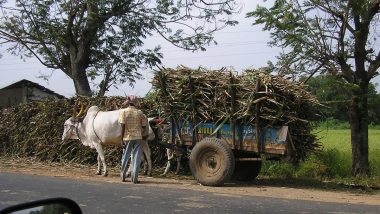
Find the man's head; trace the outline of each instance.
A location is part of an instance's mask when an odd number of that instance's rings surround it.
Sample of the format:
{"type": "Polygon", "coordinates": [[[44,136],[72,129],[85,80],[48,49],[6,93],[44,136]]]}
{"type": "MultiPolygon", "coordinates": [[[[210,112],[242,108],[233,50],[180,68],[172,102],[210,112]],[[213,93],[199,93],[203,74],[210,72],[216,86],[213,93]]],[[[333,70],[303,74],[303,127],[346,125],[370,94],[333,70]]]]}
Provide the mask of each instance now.
{"type": "Polygon", "coordinates": [[[138,107],[139,103],[139,98],[137,96],[133,95],[128,95],[126,98],[125,103],[124,101],[123,105],[132,106],[134,106],[138,107]]]}

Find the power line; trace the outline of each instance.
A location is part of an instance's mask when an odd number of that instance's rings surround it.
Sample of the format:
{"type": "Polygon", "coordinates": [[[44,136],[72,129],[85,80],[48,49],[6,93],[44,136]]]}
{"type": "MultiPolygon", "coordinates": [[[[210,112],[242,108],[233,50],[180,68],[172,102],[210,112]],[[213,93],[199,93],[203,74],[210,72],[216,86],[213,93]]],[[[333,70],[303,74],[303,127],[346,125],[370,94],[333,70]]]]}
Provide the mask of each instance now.
{"type": "MultiPolygon", "coordinates": [[[[206,51],[212,49],[222,48],[229,47],[253,45],[262,44],[264,43],[262,42],[256,41],[258,42],[252,42],[234,43],[224,43],[221,45],[214,45],[207,47],[206,46],[206,51]]],[[[182,51],[184,52],[187,51],[179,48],[163,48],[160,50],[164,50],[166,52],[180,52],[182,51]]]]}
{"type": "MultiPolygon", "coordinates": [[[[265,52],[255,52],[243,53],[225,54],[214,55],[198,56],[187,56],[171,58],[165,58],[164,56],[163,60],[170,60],[187,59],[192,59],[209,58],[221,57],[232,56],[240,56],[249,55],[266,54],[273,53],[273,51],[269,51],[265,52]]],[[[16,70],[21,70],[18,68],[14,68],[16,69],[11,68],[9,69],[4,69],[5,70],[3,71],[16,70]]],[[[0,71],[3,70],[3,68],[0,68],[0,71]]],[[[3,65],[5,64],[0,64],[0,66],[3,65]]],[[[49,68],[44,68],[47,69],[51,69],[49,68]]],[[[10,65],[12,65],[11,63],[10,65]]]]}
{"type": "Polygon", "coordinates": [[[248,53],[234,54],[225,54],[215,55],[203,56],[199,56],[191,57],[193,56],[188,57],[184,57],[168,58],[164,58],[164,60],[172,60],[185,59],[189,59],[206,58],[213,58],[218,57],[235,56],[251,55],[262,54],[266,54],[273,53],[273,51],[267,52],[252,52],[248,53]]]}
{"type": "MultiPolygon", "coordinates": [[[[252,41],[236,42],[228,42],[224,43],[212,44],[206,47],[206,49],[222,47],[232,46],[236,45],[237,46],[243,45],[256,44],[262,44],[266,43],[266,41],[254,40],[250,40],[252,41]]],[[[183,49],[176,47],[172,46],[168,46],[167,45],[163,46],[160,46],[162,50],[183,50],[183,49]]]]}
{"type": "Polygon", "coordinates": [[[255,33],[260,32],[260,33],[264,31],[258,30],[251,31],[247,30],[245,31],[220,31],[215,34],[215,35],[220,34],[228,34],[243,33],[255,33]]]}

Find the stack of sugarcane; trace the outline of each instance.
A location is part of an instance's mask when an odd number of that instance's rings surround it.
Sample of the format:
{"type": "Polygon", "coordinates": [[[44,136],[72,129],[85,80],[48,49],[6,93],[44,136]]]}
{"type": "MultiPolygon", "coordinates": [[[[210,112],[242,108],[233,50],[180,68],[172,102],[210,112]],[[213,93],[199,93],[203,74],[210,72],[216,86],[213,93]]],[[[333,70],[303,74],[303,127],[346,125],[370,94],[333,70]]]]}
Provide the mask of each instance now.
{"type": "MultiPolygon", "coordinates": [[[[4,109],[0,109],[0,156],[33,157],[37,160],[59,162],[72,162],[84,164],[93,164],[97,162],[96,158],[97,154],[95,150],[85,146],[77,141],[73,141],[68,143],[61,143],[64,122],[72,116],[74,103],[81,103],[86,106],[91,105],[97,105],[102,111],[108,111],[121,108],[125,98],[123,97],[102,97],[98,98],[74,97],[70,99],[55,100],[47,99],[28,103],[4,109]]],[[[121,148],[114,146],[104,147],[108,165],[115,165],[119,164],[121,155],[121,148]]],[[[149,115],[155,114],[153,106],[155,99],[143,99],[141,102],[143,112],[149,115]]],[[[154,163],[162,164],[164,151],[160,148],[156,147],[152,147],[153,159],[154,163]]]]}
{"type": "Polygon", "coordinates": [[[259,125],[260,128],[288,125],[296,153],[294,153],[297,159],[303,159],[311,151],[315,150],[318,146],[316,138],[312,133],[311,120],[315,119],[319,103],[313,95],[306,91],[301,83],[291,82],[280,76],[274,76],[269,74],[263,70],[247,70],[239,75],[235,71],[226,69],[216,70],[208,70],[203,68],[193,69],[185,67],[179,67],[175,69],[162,69],[155,74],[152,84],[157,91],[157,97],[162,116],[167,118],[172,117],[179,120],[192,121],[197,123],[204,122],[211,122],[219,124],[227,121],[231,123],[235,123],[245,125],[259,125]]]}

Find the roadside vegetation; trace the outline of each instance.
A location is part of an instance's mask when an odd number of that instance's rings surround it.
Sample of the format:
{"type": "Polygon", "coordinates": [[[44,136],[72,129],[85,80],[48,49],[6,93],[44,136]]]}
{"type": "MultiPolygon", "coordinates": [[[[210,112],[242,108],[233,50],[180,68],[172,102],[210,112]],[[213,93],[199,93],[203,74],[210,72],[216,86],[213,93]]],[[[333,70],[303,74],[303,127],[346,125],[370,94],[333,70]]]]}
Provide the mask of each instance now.
{"type": "Polygon", "coordinates": [[[350,188],[369,189],[377,190],[380,189],[380,126],[376,125],[372,126],[369,130],[369,160],[371,173],[369,177],[353,177],[351,171],[352,160],[351,155],[350,130],[347,123],[336,123],[332,125],[333,121],[328,121],[320,124],[320,126],[314,130],[322,146],[319,151],[309,156],[297,166],[292,165],[291,163],[283,162],[265,161],[260,176],[274,179],[279,178],[297,180],[312,186],[316,186],[316,182],[341,184],[350,188]]]}
{"type": "Polygon", "coordinates": [[[369,84],[368,109],[368,143],[369,151],[368,158],[370,175],[359,177],[353,176],[352,169],[352,155],[351,134],[348,111],[350,102],[351,95],[346,85],[339,81],[331,75],[319,75],[308,80],[307,85],[310,91],[317,96],[318,100],[326,106],[320,109],[320,113],[321,117],[317,119],[314,125],[314,132],[321,145],[319,151],[309,156],[297,166],[287,162],[264,161],[260,176],[272,179],[283,179],[292,180],[292,182],[301,182],[309,186],[316,186],[316,183],[332,183],[346,186],[352,188],[359,188],[380,189],[380,111],[380,95],[376,90],[376,84],[369,84]]]}

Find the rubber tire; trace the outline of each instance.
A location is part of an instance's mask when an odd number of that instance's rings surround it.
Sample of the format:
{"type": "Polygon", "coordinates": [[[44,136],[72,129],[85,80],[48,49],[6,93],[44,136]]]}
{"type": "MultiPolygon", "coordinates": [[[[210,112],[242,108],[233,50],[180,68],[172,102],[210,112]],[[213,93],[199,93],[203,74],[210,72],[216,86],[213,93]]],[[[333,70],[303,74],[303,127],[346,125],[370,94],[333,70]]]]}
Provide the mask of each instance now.
{"type": "Polygon", "coordinates": [[[235,169],[234,173],[232,177],[233,180],[244,181],[251,181],[255,179],[259,174],[261,170],[262,162],[261,160],[257,160],[253,161],[236,161],[235,165],[235,169]]]}
{"type": "Polygon", "coordinates": [[[232,177],[234,171],[235,165],[235,159],[231,147],[220,139],[216,138],[205,138],[197,143],[192,150],[190,156],[190,162],[189,160],[190,169],[193,175],[200,184],[207,186],[221,186],[228,180],[232,177]]]}

